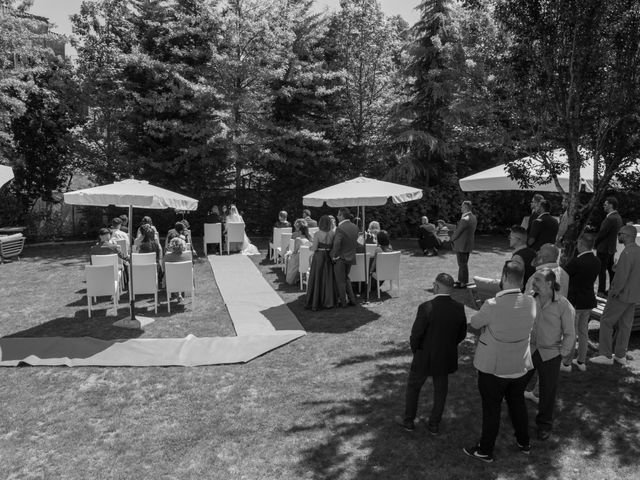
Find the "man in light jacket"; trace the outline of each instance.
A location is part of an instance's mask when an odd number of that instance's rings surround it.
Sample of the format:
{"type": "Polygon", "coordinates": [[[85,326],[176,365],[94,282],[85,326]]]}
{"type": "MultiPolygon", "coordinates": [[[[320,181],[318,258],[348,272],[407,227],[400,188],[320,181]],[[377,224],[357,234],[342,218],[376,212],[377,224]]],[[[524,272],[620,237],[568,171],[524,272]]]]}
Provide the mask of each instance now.
{"type": "Polygon", "coordinates": [[[488,463],[493,462],[493,451],[499,428],[502,399],[506,399],[510,417],[515,433],[517,446],[522,453],[528,454],[530,450],[530,441],[528,429],[528,415],[524,397],[524,393],[527,382],[527,373],[532,367],[530,348],[530,334],[537,312],[536,303],[532,296],[521,292],[524,270],[519,262],[507,261],[503,269],[501,279],[502,289],[495,298],[487,300],[469,322],[472,327],[481,330],[474,359],[474,365],[478,371],[478,386],[482,401],[482,431],[480,440],[476,445],[463,448],[464,453],[474,458],[488,463]]]}

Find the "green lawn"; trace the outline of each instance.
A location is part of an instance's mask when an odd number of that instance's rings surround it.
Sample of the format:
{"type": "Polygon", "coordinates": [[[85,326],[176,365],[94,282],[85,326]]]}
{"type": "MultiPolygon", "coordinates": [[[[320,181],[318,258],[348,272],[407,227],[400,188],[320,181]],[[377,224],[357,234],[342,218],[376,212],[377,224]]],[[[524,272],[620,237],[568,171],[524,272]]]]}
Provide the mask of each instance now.
{"type": "MultiPolygon", "coordinates": [[[[456,272],[455,258],[449,251],[437,258],[414,256],[412,241],[396,241],[393,246],[403,248],[400,297],[384,295],[381,301],[350,309],[312,312],[303,309],[303,297],[298,288],[284,285],[281,271],[259,256],[252,259],[308,331],[307,336],[244,365],[185,368],[64,368],[26,367],[1,369],[0,472],[7,479],[140,479],[144,478],[269,479],[521,479],[525,478],[590,479],[637,479],[640,464],[640,335],[633,333],[630,352],[636,359],[629,368],[591,366],[586,373],[562,374],[555,433],[548,443],[535,442],[529,458],[514,450],[512,431],[505,415],[493,465],[486,465],[465,457],[460,448],[476,440],[479,433],[481,414],[472,359],[474,337],[471,333],[461,347],[461,370],[450,378],[449,398],[440,436],[434,438],[423,430],[408,434],[394,425],[392,418],[403,411],[404,386],[409,360],[408,335],[418,304],[430,296],[426,290],[440,271],[456,272]]],[[[105,300],[92,320],[87,319],[82,271],[87,245],[27,248],[22,261],[0,265],[2,309],[0,331],[1,336],[91,336],[104,339],[135,337],[227,336],[235,334],[207,261],[196,263],[197,305],[193,313],[189,303],[168,315],[164,303],[145,332],[112,327],[115,317],[104,317],[105,300]]],[[[471,275],[496,276],[507,254],[506,239],[479,237],[478,252],[470,258],[471,275]]],[[[421,413],[429,411],[431,387],[425,388],[421,413]]],[[[597,324],[593,324],[592,339],[597,341],[597,324]]],[[[470,303],[464,292],[457,292],[460,299],[470,303]]],[[[120,316],[128,312],[123,301],[120,316]]]]}

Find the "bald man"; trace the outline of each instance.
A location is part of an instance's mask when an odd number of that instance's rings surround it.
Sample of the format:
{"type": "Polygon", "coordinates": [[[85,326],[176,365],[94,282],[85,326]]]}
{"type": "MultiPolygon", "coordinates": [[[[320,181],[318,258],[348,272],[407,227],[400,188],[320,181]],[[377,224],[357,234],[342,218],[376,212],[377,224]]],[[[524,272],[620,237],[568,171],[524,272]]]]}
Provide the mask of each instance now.
{"type": "Polygon", "coordinates": [[[600,321],[599,344],[599,355],[590,359],[594,364],[612,365],[616,362],[622,365],[627,365],[626,355],[634,316],[635,304],[640,302],[640,247],[636,243],[636,228],[630,225],[625,225],[618,231],[618,242],[625,245],[615,266],[615,274],[611,282],[606,304],[600,321]],[[618,329],[614,335],[614,328],[618,329]]]}

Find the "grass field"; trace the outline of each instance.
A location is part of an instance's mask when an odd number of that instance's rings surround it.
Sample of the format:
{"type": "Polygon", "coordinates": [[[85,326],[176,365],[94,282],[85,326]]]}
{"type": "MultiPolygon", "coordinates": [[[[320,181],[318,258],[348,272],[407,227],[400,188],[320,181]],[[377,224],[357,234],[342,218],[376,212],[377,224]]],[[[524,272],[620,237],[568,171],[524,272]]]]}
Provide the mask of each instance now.
{"type": "MultiPolygon", "coordinates": [[[[638,479],[640,457],[640,334],[632,334],[630,352],[635,358],[629,368],[592,366],[584,373],[562,374],[554,434],[549,442],[534,442],[531,456],[523,456],[514,448],[512,431],[505,413],[495,453],[496,462],[488,466],[465,456],[460,449],[478,439],[481,418],[480,403],[472,361],[474,336],[470,333],[461,347],[461,369],[450,378],[449,395],[440,437],[432,437],[423,429],[407,434],[392,422],[402,412],[409,357],[408,336],[418,304],[429,297],[427,290],[439,271],[456,272],[455,258],[449,251],[438,257],[414,256],[412,241],[396,241],[393,246],[402,248],[401,293],[350,309],[313,312],[302,309],[304,297],[297,287],[284,285],[282,273],[262,257],[253,257],[257,266],[305,327],[309,335],[244,365],[185,368],[104,368],[26,367],[1,369],[0,477],[10,479],[362,479],[638,479]]],[[[145,332],[112,327],[116,317],[105,317],[106,300],[92,320],[87,319],[82,270],[88,248],[84,245],[28,248],[22,261],[0,265],[1,305],[0,336],[89,336],[105,339],[235,335],[207,261],[196,262],[197,300],[195,312],[188,303],[168,316],[164,303],[145,332]]],[[[478,249],[470,261],[471,275],[496,276],[507,254],[506,239],[479,236],[478,249]]],[[[431,389],[427,384],[421,399],[421,414],[429,414],[431,389]]],[[[456,292],[457,298],[471,304],[465,292],[456,292]]],[[[148,299],[139,302],[140,313],[149,306],[148,299]]],[[[597,342],[597,326],[594,322],[590,336],[597,342]]],[[[120,317],[128,313],[123,299],[120,317]]],[[[534,408],[528,412],[533,426],[534,408]]]]}

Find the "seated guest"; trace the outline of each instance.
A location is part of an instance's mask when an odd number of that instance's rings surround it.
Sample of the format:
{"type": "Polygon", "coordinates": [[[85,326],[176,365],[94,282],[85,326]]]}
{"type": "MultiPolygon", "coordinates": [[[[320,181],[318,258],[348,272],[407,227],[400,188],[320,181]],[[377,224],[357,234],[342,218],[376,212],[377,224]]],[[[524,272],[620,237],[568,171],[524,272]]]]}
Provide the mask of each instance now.
{"type": "Polygon", "coordinates": [[[311,218],[311,213],[309,209],[304,209],[302,213],[302,217],[306,222],[307,227],[312,228],[316,228],[318,225],[316,221],[311,218]]]}
{"type": "Polygon", "coordinates": [[[120,230],[125,233],[129,233],[128,224],[128,216],[125,214],[123,214],[119,216],[119,217],[122,223],[121,224],[120,230]]]}
{"type": "Polygon", "coordinates": [[[159,234],[158,234],[157,230],[153,224],[152,219],[148,216],[144,216],[141,221],[140,226],[137,230],[136,237],[134,241],[134,252],[138,252],[139,246],[143,239],[143,236],[141,230],[142,225],[149,225],[155,233],[156,241],[160,244],[159,234]]]}
{"type": "Polygon", "coordinates": [[[185,228],[183,222],[177,222],[174,224],[174,228],[168,231],[165,241],[165,251],[167,250],[170,242],[173,238],[180,237],[186,242],[186,237],[184,233],[185,228]]]}
{"type": "Polygon", "coordinates": [[[129,251],[129,236],[121,230],[122,226],[122,219],[119,217],[115,217],[111,223],[111,240],[116,241],[121,240],[125,242],[125,251],[129,251]]]}
{"type": "Polygon", "coordinates": [[[365,243],[370,244],[377,244],[377,234],[381,231],[380,224],[376,221],[372,221],[369,225],[367,232],[365,232],[365,243]]]}
{"type": "MultiPolygon", "coordinates": [[[[170,242],[168,248],[169,252],[164,257],[163,264],[166,265],[166,263],[174,263],[188,261],[192,261],[192,259],[186,252],[186,243],[182,238],[178,237],[174,237],[170,242]]],[[[183,301],[183,292],[172,293],[172,298],[177,298],[179,303],[183,301]]]]}
{"type": "Polygon", "coordinates": [[[301,235],[301,226],[308,226],[303,218],[299,218],[294,222],[292,235],[291,239],[295,240],[297,238],[301,235]]]}
{"type": "Polygon", "coordinates": [[[219,209],[217,205],[213,205],[209,211],[207,213],[206,219],[206,223],[221,223],[221,219],[219,209]]]}
{"type": "MultiPolygon", "coordinates": [[[[373,257],[370,261],[370,274],[375,280],[376,276],[376,259],[378,253],[389,252],[393,251],[392,247],[390,244],[390,240],[388,232],[384,230],[380,230],[377,235],[377,247],[375,250],[373,257]]],[[[378,288],[375,284],[372,288],[378,288]]],[[[381,285],[384,282],[380,282],[381,285]]]]}
{"type": "Polygon", "coordinates": [[[294,248],[292,252],[289,252],[285,260],[286,262],[286,282],[291,285],[295,285],[299,280],[299,251],[301,246],[311,246],[312,239],[309,234],[307,225],[303,221],[299,227],[299,234],[296,238],[294,244],[294,248]]]}
{"type": "Polygon", "coordinates": [[[287,221],[287,212],[283,210],[279,212],[278,216],[278,220],[273,227],[278,228],[284,228],[291,227],[291,223],[287,221]]]}
{"type": "Polygon", "coordinates": [[[139,245],[139,253],[155,253],[158,276],[158,283],[159,285],[163,277],[162,262],[162,250],[159,243],[156,238],[154,231],[149,224],[141,225],[142,239],[139,245]]]}
{"type": "Polygon", "coordinates": [[[127,258],[126,252],[123,252],[119,245],[111,241],[111,231],[107,228],[100,228],[98,236],[99,241],[94,245],[90,249],[90,255],[108,255],[117,254],[121,259],[126,260],[127,258]]]}
{"type": "Polygon", "coordinates": [[[436,226],[430,223],[428,217],[424,216],[421,219],[421,224],[418,230],[418,241],[421,251],[427,256],[434,256],[438,254],[438,249],[440,246],[440,242],[436,234],[436,226]]]}

